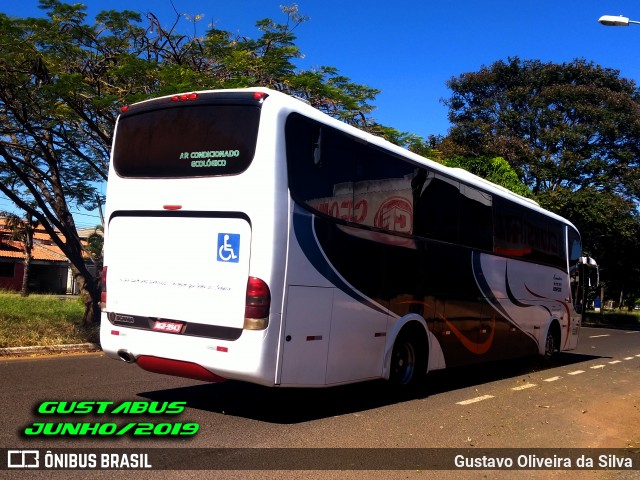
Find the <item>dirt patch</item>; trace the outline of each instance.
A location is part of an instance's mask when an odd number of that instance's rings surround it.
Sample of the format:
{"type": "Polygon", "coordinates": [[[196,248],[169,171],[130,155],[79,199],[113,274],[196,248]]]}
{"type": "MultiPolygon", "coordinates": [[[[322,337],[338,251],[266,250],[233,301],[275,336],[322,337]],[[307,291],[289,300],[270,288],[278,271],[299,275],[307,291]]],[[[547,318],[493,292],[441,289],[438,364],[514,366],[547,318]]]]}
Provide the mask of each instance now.
{"type": "Polygon", "coordinates": [[[584,404],[584,408],[582,414],[575,414],[575,421],[579,431],[583,432],[584,443],[580,443],[586,447],[601,448],[640,448],[640,431],[638,427],[640,423],[640,387],[635,387],[628,393],[622,396],[614,396],[606,399],[594,400],[584,404]]]}

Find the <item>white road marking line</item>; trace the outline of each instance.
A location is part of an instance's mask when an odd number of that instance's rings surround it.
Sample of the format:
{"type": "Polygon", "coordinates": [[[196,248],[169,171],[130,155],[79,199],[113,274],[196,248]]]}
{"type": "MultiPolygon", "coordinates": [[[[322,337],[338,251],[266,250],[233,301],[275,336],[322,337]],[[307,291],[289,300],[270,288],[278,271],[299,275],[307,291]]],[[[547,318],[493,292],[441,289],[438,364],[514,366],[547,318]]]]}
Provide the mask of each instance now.
{"type": "Polygon", "coordinates": [[[551,382],[556,381],[562,378],[559,376],[555,376],[547,379],[542,380],[546,382],[551,382]]]}
{"type": "Polygon", "coordinates": [[[586,373],[582,370],[576,370],[578,371],[569,372],[568,375],[577,375],[582,373],[586,373]]]}
{"type": "Polygon", "coordinates": [[[640,333],[640,331],[629,331],[625,332],[625,334],[635,334],[640,333]]]}
{"type": "Polygon", "coordinates": [[[625,357],[624,360],[631,360],[635,358],[636,357],[625,357]]]}
{"type": "Polygon", "coordinates": [[[589,336],[589,338],[593,338],[608,337],[611,335],[609,334],[600,334],[602,335],[597,335],[589,336]]]}
{"type": "Polygon", "coordinates": [[[492,398],[494,398],[494,396],[490,395],[483,395],[485,396],[475,397],[475,398],[459,402],[456,403],[459,405],[467,405],[471,404],[485,400],[492,398]]]}
{"type": "Polygon", "coordinates": [[[639,357],[640,357],[640,354],[634,356],[639,357]]]}
{"type": "Polygon", "coordinates": [[[536,384],[528,383],[517,387],[513,387],[512,390],[514,391],[518,391],[527,389],[532,388],[537,386],[536,384]]]}
{"type": "Polygon", "coordinates": [[[620,360],[616,360],[608,362],[609,364],[613,364],[622,363],[622,361],[620,360]]]}
{"type": "Polygon", "coordinates": [[[599,365],[595,365],[590,367],[592,369],[600,369],[605,367],[604,363],[599,365]]]}

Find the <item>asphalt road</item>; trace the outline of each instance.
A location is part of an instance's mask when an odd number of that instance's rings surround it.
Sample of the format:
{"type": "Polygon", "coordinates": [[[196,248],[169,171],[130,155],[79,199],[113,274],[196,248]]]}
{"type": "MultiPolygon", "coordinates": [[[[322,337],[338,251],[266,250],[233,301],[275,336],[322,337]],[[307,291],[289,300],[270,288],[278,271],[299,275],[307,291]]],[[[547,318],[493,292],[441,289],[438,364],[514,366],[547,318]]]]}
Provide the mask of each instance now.
{"type": "MultiPolygon", "coordinates": [[[[640,448],[640,331],[582,327],[578,350],[563,354],[555,364],[544,366],[533,360],[513,361],[430,374],[425,388],[411,394],[396,394],[381,381],[320,390],[272,389],[239,383],[209,384],[148,373],[136,367],[95,354],[0,360],[0,448],[78,449],[83,448],[162,448],[170,459],[178,449],[200,455],[197,462],[206,462],[211,453],[198,448],[450,448],[459,450],[493,448],[640,448]],[[139,422],[199,424],[197,435],[180,437],[123,435],[100,438],[93,436],[26,436],[24,430],[38,422],[139,422]],[[186,402],[186,410],[178,415],[132,416],[95,415],[55,416],[37,414],[36,409],[46,401],[80,401],[113,402],[114,407],[125,402],[186,402]]],[[[213,460],[210,471],[154,471],[153,478],[495,478],[513,478],[514,472],[459,471],[451,472],[421,470],[382,471],[325,471],[285,472],[272,470],[247,472],[217,471],[213,460]]],[[[150,478],[150,472],[128,471],[59,472],[0,470],[0,477],[15,478],[150,478]]],[[[562,478],[640,478],[640,470],[631,471],[561,472],[562,478]]],[[[518,471],[518,478],[549,478],[554,472],[518,471]]]]}

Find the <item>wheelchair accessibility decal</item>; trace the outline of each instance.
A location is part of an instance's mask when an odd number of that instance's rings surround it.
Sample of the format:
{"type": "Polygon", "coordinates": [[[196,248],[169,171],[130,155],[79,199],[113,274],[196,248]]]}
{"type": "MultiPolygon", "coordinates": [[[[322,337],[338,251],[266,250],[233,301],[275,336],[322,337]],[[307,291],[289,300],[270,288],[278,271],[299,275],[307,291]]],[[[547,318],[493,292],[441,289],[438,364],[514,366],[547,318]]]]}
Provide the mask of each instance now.
{"type": "Polygon", "coordinates": [[[218,241],[217,260],[221,262],[234,263],[239,263],[240,234],[226,233],[218,233],[218,241]]]}

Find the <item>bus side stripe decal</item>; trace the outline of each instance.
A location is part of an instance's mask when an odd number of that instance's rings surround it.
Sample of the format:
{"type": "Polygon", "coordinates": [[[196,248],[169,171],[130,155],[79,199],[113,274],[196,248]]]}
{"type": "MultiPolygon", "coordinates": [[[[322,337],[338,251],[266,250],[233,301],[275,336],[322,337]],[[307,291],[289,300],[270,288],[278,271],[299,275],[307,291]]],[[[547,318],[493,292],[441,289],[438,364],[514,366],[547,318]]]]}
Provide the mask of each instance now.
{"type": "Polygon", "coordinates": [[[472,265],[473,275],[478,286],[478,287],[486,299],[504,318],[509,320],[512,324],[517,325],[510,316],[506,310],[502,307],[497,299],[494,295],[483,273],[481,263],[481,254],[478,252],[472,252],[472,265]]]}
{"type": "MultiPolygon", "coordinates": [[[[571,327],[571,315],[569,307],[567,303],[557,300],[545,297],[532,291],[530,288],[525,285],[526,290],[531,294],[536,297],[541,299],[550,300],[563,306],[565,311],[567,315],[567,331],[565,341],[565,348],[570,337],[571,327]]],[[[551,312],[548,308],[549,313],[551,314],[551,312]]]]}
{"type": "MultiPolygon", "coordinates": [[[[507,296],[512,303],[517,306],[523,308],[527,308],[535,305],[525,303],[517,299],[511,290],[508,273],[508,263],[505,263],[505,284],[507,296]]],[[[525,287],[526,289],[526,284],[525,287]]]]}
{"type": "Polygon", "coordinates": [[[327,259],[323,252],[315,235],[313,226],[315,215],[308,216],[294,212],[293,219],[294,232],[299,244],[305,255],[316,270],[336,287],[354,299],[383,314],[389,314],[387,310],[365,297],[357,291],[342,278],[327,259]]]}

